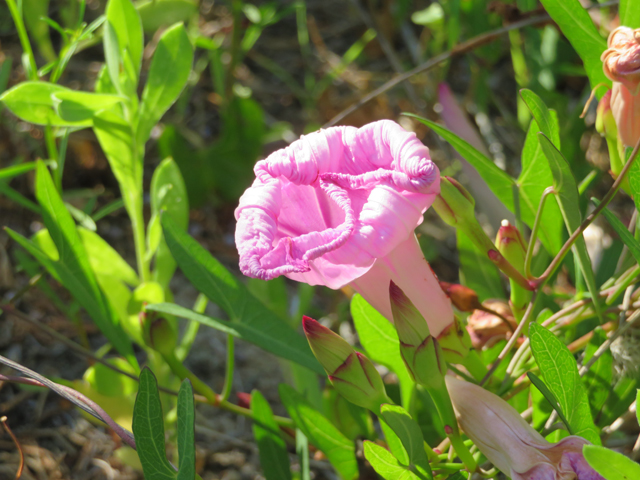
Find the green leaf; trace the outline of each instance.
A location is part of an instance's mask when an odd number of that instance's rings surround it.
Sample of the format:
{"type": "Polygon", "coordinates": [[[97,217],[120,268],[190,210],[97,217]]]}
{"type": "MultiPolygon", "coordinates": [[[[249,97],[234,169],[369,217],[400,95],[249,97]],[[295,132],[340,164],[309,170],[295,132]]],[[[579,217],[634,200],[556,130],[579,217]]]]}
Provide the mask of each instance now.
{"type": "Polygon", "coordinates": [[[541,132],[552,141],[553,145],[558,149],[560,149],[560,134],[557,119],[547,107],[540,97],[530,90],[526,89],[519,90],[520,95],[531,112],[541,132]]]}
{"type": "Polygon", "coordinates": [[[78,121],[71,121],[63,119],[55,110],[56,102],[54,99],[54,94],[68,93],[73,91],[64,87],[54,84],[46,82],[33,81],[31,82],[22,82],[10,89],[0,96],[0,101],[15,115],[25,121],[40,125],[47,125],[65,127],[86,127],[91,125],[91,120],[87,119],[78,121]]]}
{"type": "Polygon", "coordinates": [[[21,163],[1,169],[0,170],[0,180],[4,180],[11,179],[22,174],[34,170],[38,164],[35,162],[24,162],[26,163],[21,163]]]}
{"type": "Polygon", "coordinates": [[[140,108],[140,116],[137,135],[138,140],[142,145],[147,141],[152,129],[168,109],[177,99],[187,83],[193,62],[194,52],[185,28],[182,24],[177,24],[164,32],[160,38],[151,62],[149,73],[142,96],[140,108]]]}
{"type": "Polygon", "coordinates": [[[148,241],[152,240],[155,234],[158,245],[149,247],[149,254],[155,253],[155,258],[153,276],[154,280],[167,287],[175,271],[176,264],[162,235],[162,229],[160,223],[160,215],[169,215],[180,229],[184,230],[188,227],[189,210],[188,197],[185,184],[178,166],[170,157],[161,162],[154,172],[151,183],[150,193],[151,199],[151,219],[149,223],[148,241]]]}
{"type": "Polygon", "coordinates": [[[432,475],[429,461],[424,448],[424,439],[419,426],[403,408],[398,406],[385,404],[381,408],[381,414],[385,421],[391,428],[399,438],[408,454],[410,463],[414,465],[420,477],[431,479],[432,475]]]}
{"type": "MultiPolygon", "coordinates": [[[[210,300],[220,306],[230,317],[230,321],[222,322],[197,314],[184,318],[191,318],[219,329],[224,325],[228,332],[253,343],[279,356],[293,361],[323,375],[324,371],[313,355],[305,338],[284,323],[249,292],[247,288],[230,272],[191,237],[177,226],[170,216],[166,215],[161,218],[166,242],[178,265],[193,285],[210,300]]],[[[184,309],[177,316],[185,316],[189,310],[184,309]]],[[[168,305],[163,305],[163,309],[167,309],[168,305]]]]}
{"type": "Polygon", "coordinates": [[[532,372],[527,372],[527,375],[532,384],[536,387],[555,411],[557,412],[558,416],[565,425],[570,434],[573,434],[571,427],[563,412],[561,407],[558,402],[554,394],[548,388],[543,381],[532,372]]]}
{"type": "Polygon", "coordinates": [[[400,464],[396,458],[386,449],[370,441],[364,441],[364,453],[365,457],[369,462],[375,471],[385,480],[419,480],[419,477],[406,467],[400,464]]]}
{"type": "Polygon", "coordinates": [[[185,22],[198,12],[197,4],[189,0],[148,0],[136,4],[136,8],[141,18],[144,31],[150,34],[152,34],[161,27],[173,24],[177,22],[185,22]]]}
{"type": "MultiPolygon", "coordinates": [[[[539,137],[542,148],[549,162],[554,179],[554,187],[557,193],[558,204],[562,213],[567,229],[571,234],[580,228],[581,218],[579,206],[579,195],[574,177],[567,162],[559,151],[544,134],[540,132],[539,137]]],[[[599,293],[596,283],[590,257],[588,253],[584,238],[581,234],[577,239],[571,249],[576,253],[576,257],[590,293],[594,300],[593,304],[602,324],[604,323],[599,300],[599,293]]]]}
{"type": "Polygon", "coordinates": [[[600,445],[600,438],[592,418],[586,392],[578,374],[577,362],[566,346],[552,333],[542,326],[536,323],[532,323],[529,328],[531,347],[536,361],[549,389],[556,397],[574,433],[583,437],[595,444],[600,445]]]}
{"type": "Polygon", "coordinates": [[[36,196],[42,208],[43,221],[59,253],[59,260],[54,261],[32,243],[13,232],[8,232],[55,276],[71,293],[74,297],[87,311],[98,327],[119,352],[128,359],[133,366],[137,366],[130,341],[118,323],[118,319],[99,287],[74,222],[57,192],[47,168],[42,162],[38,162],[36,180],[36,196]]]}
{"type": "Polygon", "coordinates": [[[460,275],[461,283],[475,291],[481,301],[491,298],[506,298],[499,271],[495,265],[488,257],[486,253],[482,253],[469,239],[462,231],[456,230],[457,243],[460,267],[460,275]]]}
{"type": "Polygon", "coordinates": [[[62,119],[70,123],[91,121],[94,116],[99,112],[104,110],[108,110],[124,100],[126,98],[116,95],[85,92],[69,90],[64,90],[52,94],[52,98],[55,110],[62,119]]]}
{"type": "Polygon", "coordinates": [[[158,303],[147,305],[146,310],[161,312],[197,322],[254,344],[275,355],[297,363],[319,374],[326,374],[312,355],[304,338],[263,307],[257,300],[252,299],[247,302],[253,304],[249,313],[240,320],[221,320],[197,313],[192,310],[170,303],[158,303]]]}
{"type": "Polygon", "coordinates": [[[280,384],[279,389],[280,397],[290,416],[297,426],[301,430],[311,443],[322,451],[341,477],[346,480],[355,480],[358,476],[358,466],[355,454],[355,445],[347,438],[328,420],[305,400],[303,396],[286,384],[280,384]]]}
{"type": "MultiPolygon", "coordinates": [[[[633,234],[628,229],[609,208],[603,208],[602,213],[612,227],[616,232],[624,244],[628,247],[629,251],[633,256],[636,261],[640,264],[640,242],[634,238],[633,234]]],[[[594,198],[590,199],[598,206],[601,202],[594,198]]]]}
{"type": "Polygon", "coordinates": [[[618,10],[620,19],[620,25],[629,27],[633,29],[640,28],[640,4],[635,0],[620,0],[619,6],[618,10]]]}
{"type": "MultiPolygon", "coordinates": [[[[613,378],[613,358],[610,350],[606,350],[595,362],[582,378],[583,383],[585,387],[589,401],[593,417],[596,419],[610,394],[613,378]]],[[[593,330],[593,336],[587,345],[582,363],[587,364],[598,349],[606,341],[607,336],[603,329],[599,327],[593,330]]]]}
{"type": "Polygon", "coordinates": [[[177,413],[177,437],[179,460],[179,467],[177,475],[177,480],[194,480],[196,476],[195,428],[195,415],[194,398],[192,386],[189,380],[185,379],[182,383],[178,394],[177,413]]]}
{"type": "Polygon", "coordinates": [[[142,207],[142,175],[143,165],[142,158],[135,156],[132,149],[135,144],[130,124],[121,117],[110,111],[103,111],[95,116],[93,120],[93,129],[104,152],[111,168],[118,182],[125,205],[130,217],[134,217],[142,207]]]}
{"type": "Polygon", "coordinates": [[[140,283],[135,271],[120,255],[116,250],[107,243],[104,239],[94,232],[79,227],[78,232],[83,245],[87,253],[92,269],[97,276],[109,276],[122,281],[131,286],[136,286],[140,283]]]}
{"type": "Polygon", "coordinates": [[[135,403],[132,427],[136,443],[137,452],[143,469],[145,480],[176,480],[176,472],[167,459],[165,448],[164,418],[156,378],[146,366],[140,374],[139,388],[135,403]]]}
{"type": "Polygon", "coordinates": [[[627,177],[629,181],[629,185],[633,196],[636,207],[640,212],[640,162],[634,161],[628,172],[627,177]]]}
{"type": "Polygon", "coordinates": [[[452,145],[457,152],[477,170],[480,175],[487,183],[493,192],[498,198],[510,211],[514,212],[514,204],[512,192],[512,186],[515,182],[514,179],[501,169],[490,159],[476,149],[467,142],[459,137],[449,130],[434,122],[408,113],[407,116],[411,116],[432,129],[452,145]]]}
{"type": "MultiPolygon", "coordinates": [[[[142,25],[140,17],[131,0],[109,0],[106,9],[105,14],[107,19],[104,26],[111,25],[119,51],[119,58],[125,61],[126,57],[130,59],[135,77],[130,79],[136,84],[139,75],[142,59],[144,44],[142,25]]],[[[117,80],[112,77],[112,81],[116,84],[117,80]]]]}
{"type": "Polygon", "coordinates": [[[415,385],[408,371],[400,354],[400,347],[397,333],[392,323],[385,318],[360,295],[356,293],[351,300],[351,314],[361,343],[370,359],[388,368],[398,376],[401,389],[402,403],[407,409],[410,404],[415,385]]]}
{"type": "MultiPolygon", "coordinates": [[[[575,179],[568,163],[559,150],[560,146],[559,130],[551,112],[536,94],[529,90],[523,89],[520,94],[536,121],[542,132],[538,134],[538,139],[543,152],[547,159],[553,179],[553,184],[559,207],[567,229],[571,234],[580,227],[581,217],[579,205],[580,197],[575,179]]],[[[600,306],[599,295],[591,262],[583,235],[580,236],[572,247],[590,293],[594,301],[594,306],[602,324],[604,323],[600,306]]]]}
{"type": "Polygon", "coordinates": [[[280,430],[275,420],[272,410],[268,403],[259,391],[254,389],[251,394],[251,410],[254,418],[253,429],[254,436],[259,450],[260,462],[266,480],[288,480],[292,479],[289,461],[285,443],[280,434],[280,430]]]}
{"type": "MultiPolygon", "coordinates": [[[[531,227],[534,223],[542,196],[546,188],[553,185],[553,177],[547,160],[542,150],[537,134],[541,130],[536,121],[532,120],[528,130],[521,156],[522,170],[517,182],[519,189],[519,194],[522,220],[531,227]]],[[[539,233],[540,241],[551,255],[556,255],[563,245],[563,222],[562,215],[556,201],[547,197],[542,214],[539,233]]],[[[551,112],[549,122],[552,135],[559,135],[558,117],[551,112]]]]}
{"type": "Polygon", "coordinates": [[[583,448],[584,457],[592,468],[595,470],[607,480],[634,480],[640,478],[640,465],[624,455],[604,447],[595,445],[585,445],[583,448]]]}
{"type": "Polygon", "coordinates": [[[592,89],[601,83],[611,84],[610,80],[604,75],[600,58],[607,46],[607,42],[600,34],[587,12],[578,0],[541,0],[545,9],[556,23],[583,61],[592,89]]]}

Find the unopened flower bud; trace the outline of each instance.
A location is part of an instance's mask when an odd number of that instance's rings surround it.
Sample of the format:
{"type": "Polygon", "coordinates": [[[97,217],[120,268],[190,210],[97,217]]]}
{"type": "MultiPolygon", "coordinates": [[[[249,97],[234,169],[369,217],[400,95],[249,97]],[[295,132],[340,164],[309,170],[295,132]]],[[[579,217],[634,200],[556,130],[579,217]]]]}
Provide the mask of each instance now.
{"type": "Polygon", "coordinates": [[[611,99],[612,91],[608,90],[600,100],[598,104],[595,125],[596,131],[607,138],[616,141],[618,134],[616,123],[611,108],[611,99]]]}
{"type": "MultiPolygon", "coordinates": [[[[147,320],[144,325],[145,327],[145,343],[154,350],[164,355],[172,355],[176,347],[176,333],[166,318],[162,317],[150,319],[152,321],[147,320]]],[[[150,311],[147,315],[151,313],[150,311]]]]}
{"type": "MultiPolygon", "coordinates": [[[[499,251],[514,268],[523,275],[527,249],[527,245],[516,227],[512,225],[506,220],[504,220],[498,232],[495,243],[499,251]]],[[[531,300],[532,294],[530,290],[522,288],[519,284],[512,279],[510,279],[511,294],[510,299],[513,310],[517,318],[521,318],[528,304],[531,300]]]]}
{"type": "Polygon", "coordinates": [[[477,293],[472,289],[463,285],[450,283],[442,281],[439,281],[440,285],[442,289],[447,295],[455,307],[462,312],[470,312],[481,307],[481,305],[477,293]]]}
{"type": "Polygon", "coordinates": [[[590,467],[582,455],[582,447],[590,442],[580,437],[569,436],[554,444],[547,441],[523,419],[519,413],[503,399],[479,386],[447,375],[446,381],[460,426],[464,432],[487,458],[502,472],[514,480],[558,480],[562,479],[587,480],[605,480],[590,467]]]}
{"type": "Polygon", "coordinates": [[[395,283],[390,282],[389,291],[394,323],[400,342],[401,355],[410,373],[418,383],[428,386],[440,386],[442,382],[442,376],[448,371],[440,346],[430,333],[428,326],[425,320],[406,295],[395,283]]]}
{"type": "Polygon", "coordinates": [[[475,200],[467,190],[456,180],[450,177],[441,177],[440,184],[440,193],[434,201],[433,207],[444,222],[453,227],[459,228],[466,222],[470,222],[475,221],[474,206],[475,208],[475,200]]]}
{"type": "Polygon", "coordinates": [[[303,327],[311,348],[317,359],[326,371],[334,387],[345,399],[354,404],[369,409],[378,415],[381,403],[389,403],[382,378],[371,361],[366,357],[353,349],[346,341],[329,329],[309,317],[303,316],[303,327]]]}

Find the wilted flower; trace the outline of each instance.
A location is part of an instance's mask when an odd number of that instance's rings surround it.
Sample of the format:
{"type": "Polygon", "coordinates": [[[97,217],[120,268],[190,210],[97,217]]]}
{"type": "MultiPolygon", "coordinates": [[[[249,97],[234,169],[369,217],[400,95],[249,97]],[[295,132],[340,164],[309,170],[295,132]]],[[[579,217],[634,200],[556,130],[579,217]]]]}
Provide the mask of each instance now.
{"type": "Polygon", "coordinates": [[[578,436],[569,436],[554,444],[547,441],[524,420],[516,410],[498,396],[478,386],[447,375],[446,382],[461,428],[480,450],[495,466],[514,480],[605,480],[590,467],[582,455],[582,447],[590,442],[578,436]]]}
{"type": "Polygon", "coordinates": [[[240,256],[240,268],[245,275],[269,280],[283,274],[294,280],[337,289],[349,284],[388,319],[392,319],[387,286],[391,279],[407,293],[427,320],[433,334],[437,335],[453,321],[453,311],[450,302],[438,286],[437,280],[423,256],[413,232],[423,219],[422,214],[433,202],[439,191],[439,170],[430,159],[428,149],[415,136],[392,121],[384,120],[358,128],[343,126],[326,129],[304,136],[286,148],[276,152],[255,165],[256,180],[241,198],[235,214],[237,220],[236,243],[240,256]]]}
{"type": "Polygon", "coordinates": [[[608,39],[608,48],[602,55],[604,74],[613,81],[610,103],[621,140],[626,146],[634,146],[640,137],[640,29],[634,30],[628,27],[621,26],[612,31],[608,39]]]}
{"type": "Polygon", "coordinates": [[[471,339],[472,345],[475,349],[481,349],[486,346],[488,348],[492,346],[501,339],[509,339],[517,326],[517,322],[507,301],[500,299],[488,299],[482,303],[481,308],[475,309],[471,315],[467,318],[467,325],[466,327],[471,339]]]}

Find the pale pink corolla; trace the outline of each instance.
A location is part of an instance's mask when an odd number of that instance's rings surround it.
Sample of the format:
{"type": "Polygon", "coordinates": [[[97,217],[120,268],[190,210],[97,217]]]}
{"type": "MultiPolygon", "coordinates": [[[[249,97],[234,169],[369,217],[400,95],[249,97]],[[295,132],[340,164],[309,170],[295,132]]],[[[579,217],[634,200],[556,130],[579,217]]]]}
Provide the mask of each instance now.
{"type": "Polygon", "coordinates": [[[337,289],[349,284],[388,319],[392,319],[388,290],[390,279],[400,286],[424,315],[433,334],[437,335],[453,321],[452,307],[423,256],[413,230],[422,222],[424,213],[439,192],[439,170],[430,159],[428,147],[393,121],[383,120],[359,128],[343,126],[321,130],[305,136],[257,163],[254,169],[256,179],[243,195],[235,212],[237,223],[235,239],[240,256],[240,269],[247,276],[269,280],[283,274],[298,281],[337,289]]]}
{"type": "Polygon", "coordinates": [[[608,39],[608,48],[602,55],[604,73],[613,83],[610,103],[612,112],[616,122],[621,140],[626,146],[634,146],[640,137],[640,29],[634,30],[628,27],[621,26],[612,31],[608,39]]]}
{"type": "Polygon", "coordinates": [[[591,468],[583,457],[582,448],[589,441],[577,436],[569,436],[556,443],[550,443],[528,424],[512,406],[496,395],[479,386],[447,375],[446,383],[460,427],[487,458],[500,470],[515,480],[605,480],[591,468]]]}

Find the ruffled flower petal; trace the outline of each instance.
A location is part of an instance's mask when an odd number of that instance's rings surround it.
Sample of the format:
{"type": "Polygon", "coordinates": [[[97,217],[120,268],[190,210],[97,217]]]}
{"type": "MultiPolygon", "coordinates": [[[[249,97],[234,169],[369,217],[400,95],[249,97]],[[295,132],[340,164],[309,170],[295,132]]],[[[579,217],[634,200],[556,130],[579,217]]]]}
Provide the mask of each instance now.
{"type": "Polygon", "coordinates": [[[240,269],[247,276],[269,279],[282,275],[314,285],[321,284],[333,288],[340,288],[366,273],[378,258],[385,256],[410,236],[439,191],[439,171],[430,159],[428,150],[415,136],[392,121],[379,121],[357,129],[353,127],[334,127],[307,135],[255,165],[256,180],[241,198],[235,213],[237,221],[236,243],[240,256],[240,269]]]}

